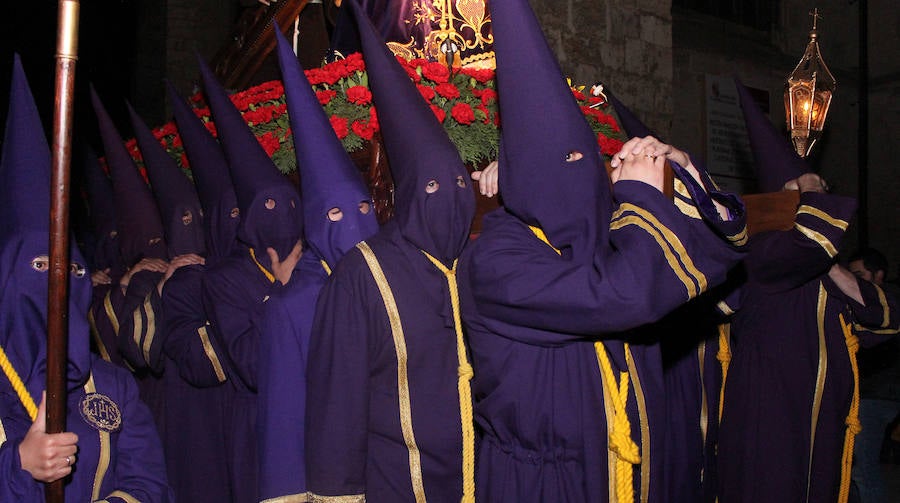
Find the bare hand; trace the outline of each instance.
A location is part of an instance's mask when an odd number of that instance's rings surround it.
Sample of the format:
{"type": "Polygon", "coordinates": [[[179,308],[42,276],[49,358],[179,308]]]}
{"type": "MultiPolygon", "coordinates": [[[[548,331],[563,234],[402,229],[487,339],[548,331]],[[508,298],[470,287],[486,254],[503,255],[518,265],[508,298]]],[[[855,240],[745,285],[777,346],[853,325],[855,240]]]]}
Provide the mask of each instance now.
{"type": "Polygon", "coordinates": [[[632,180],[644,182],[652,186],[662,192],[665,178],[664,174],[665,158],[660,156],[654,157],[648,154],[635,154],[628,152],[623,159],[617,154],[619,161],[610,174],[610,177],[613,184],[621,180],[632,180]]]}
{"type": "Polygon", "coordinates": [[[291,252],[287,256],[283,261],[280,260],[276,251],[272,248],[266,248],[271,261],[273,274],[284,286],[288,283],[291,277],[294,268],[298,262],[302,255],[302,240],[298,240],[291,252]]]}
{"type": "Polygon", "coordinates": [[[95,271],[91,273],[91,278],[92,286],[95,287],[99,285],[106,285],[111,284],[111,277],[109,276],[110,268],[107,268],[101,271],[95,271]]]}
{"type": "Polygon", "coordinates": [[[664,143],[652,136],[647,136],[642,138],[636,137],[631,139],[623,145],[619,152],[613,156],[611,163],[611,167],[616,168],[620,166],[629,154],[636,155],[644,155],[652,157],[663,157],[680,165],[686,168],[693,168],[690,158],[685,152],[664,143]]]}
{"type": "Polygon", "coordinates": [[[499,166],[498,161],[493,161],[482,170],[471,172],[471,178],[479,184],[479,190],[481,194],[489,198],[497,194],[499,189],[499,166]]]}
{"type": "Polygon", "coordinates": [[[161,295],[164,284],[168,281],[177,269],[184,266],[197,264],[201,265],[205,265],[205,258],[202,257],[196,254],[190,253],[192,254],[185,254],[176,256],[169,262],[164,275],[158,285],[158,293],[161,295]]]}
{"type": "Polygon", "coordinates": [[[52,482],[69,475],[76,461],[77,444],[78,438],[76,434],[69,432],[53,434],[47,434],[45,425],[46,413],[45,403],[46,399],[46,393],[44,393],[37,413],[37,417],[19,446],[18,450],[22,469],[30,473],[33,478],[41,482],[52,482]]]}
{"type": "Polygon", "coordinates": [[[828,189],[828,185],[819,175],[812,173],[806,173],[797,178],[788,181],[783,185],[783,190],[798,190],[802,193],[805,192],[826,193],[828,189]]]}
{"type": "Polygon", "coordinates": [[[145,270],[149,271],[165,273],[168,266],[168,264],[165,260],[153,258],[144,258],[127,271],[120,280],[120,287],[126,289],[132,276],[138,272],[145,270]]]}

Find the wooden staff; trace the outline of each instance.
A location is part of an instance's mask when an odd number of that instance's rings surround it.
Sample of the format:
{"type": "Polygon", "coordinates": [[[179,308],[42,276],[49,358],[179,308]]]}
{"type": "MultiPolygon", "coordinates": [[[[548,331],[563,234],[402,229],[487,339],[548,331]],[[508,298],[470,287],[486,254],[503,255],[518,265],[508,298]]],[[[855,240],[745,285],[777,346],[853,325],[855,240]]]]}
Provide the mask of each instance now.
{"type": "MultiPolygon", "coordinates": [[[[78,32],[79,0],[59,0],[58,19],[54,116],[52,137],[50,223],[50,266],[48,308],[46,427],[47,433],[57,433],[65,431],[66,423],[68,319],[69,238],[68,234],[70,170],[73,101],[78,32]]],[[[46,485],[45,495],[47,503],[64,503],[64,479],[46,485]]]]}

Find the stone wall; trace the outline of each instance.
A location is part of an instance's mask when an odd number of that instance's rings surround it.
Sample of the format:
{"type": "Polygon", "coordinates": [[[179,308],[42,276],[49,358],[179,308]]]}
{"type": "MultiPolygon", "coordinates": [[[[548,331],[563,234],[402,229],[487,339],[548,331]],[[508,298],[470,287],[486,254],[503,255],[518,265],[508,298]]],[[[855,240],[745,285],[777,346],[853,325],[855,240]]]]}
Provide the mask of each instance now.
{"type": "Polygon", "coordinates": [[[642,118],[651,129],[666,133],[671,125],[673,114],[673,67],[671,2],[667,0],[641,0],[636,2],[623,0],[532,0],[531,4],[542,23],[546,36],[556,53],[563,71],[576,83],[590,85],[600,80],[642,118]]]}

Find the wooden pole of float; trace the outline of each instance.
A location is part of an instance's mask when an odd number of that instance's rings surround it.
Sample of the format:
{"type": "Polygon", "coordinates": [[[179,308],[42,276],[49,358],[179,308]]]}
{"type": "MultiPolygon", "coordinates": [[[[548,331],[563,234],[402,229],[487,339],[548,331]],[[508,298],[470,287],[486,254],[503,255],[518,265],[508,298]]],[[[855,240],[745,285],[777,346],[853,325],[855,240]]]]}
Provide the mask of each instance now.
{"type": "MultiPolygon", "coordinates": [[[[50,268],[48,306],[47,403],[46,432],[57,433],[65,431],[67,386],[68,320],[69,238],[68,234],[70,187],[70,169],[75,70],[77,55],[78,25],[80,5],[78,0],[59,0],[58,16],[54,115],[52,136],[51,167],[50,234],[50,268]]],[[[64,503],[64,479],[47,484],[45,489],[46,503],[64,503]]]]}

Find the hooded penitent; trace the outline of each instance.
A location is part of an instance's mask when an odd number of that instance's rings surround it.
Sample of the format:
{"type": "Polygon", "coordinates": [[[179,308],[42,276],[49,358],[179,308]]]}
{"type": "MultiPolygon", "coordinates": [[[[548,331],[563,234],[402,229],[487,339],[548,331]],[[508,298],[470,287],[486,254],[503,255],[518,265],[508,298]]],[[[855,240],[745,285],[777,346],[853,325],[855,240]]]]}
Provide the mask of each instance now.
{"type": "Polygon", "coordinates": [[[147,171],[151,186],[157,202],[165,229],[169,256],[174,257],[185,254],[205,254],[204,234],[202,225],[203,215],[199,199],[192,183],[156,139],[151,131],[130,105],[127,106],[135,134],[147,171]]]}
{"type": "Polygon", "coordinates": [[[612,197],[596,138],[578,106],[532,11],[518,2],[498,1],[490,5],[495,43],[499,104],[502,121],[499,162],[501,166],[499,183],[506,209],[527,224],[541,228],[553,246],[561,250],[564,256],[580,262],[592,260],[599,241],[604,243],[612,210],[612,197]]]}
{"type": "Polygon", "coordinates": [[[206,246],[209,257],[226,257],[230,252],[236,239],[240,217],[234,188],[232,184],[227,162],[220,146],[171,84],[167,82],[168,90],[180,136],[189,161],[197,193],[204,212],[203,222],[206,233],[206,246]]]}
{"type": "Polygon", "coordinates": [[[215,122],[219,140],[228,163],[241,217],[237,238],[253,249],[258,260],[265,265],[270,264],[266,249],[272,247],[281,259],[287,256],[301,237],[303,230],[303,218],[299,195],[294,187],[279,171],[255,137],[206,63],[200,60],[200,67],[207,99],[215,122]]]}
{"type": "Polygon", "coordinates": [[[754,170],[758,179],[758,186],[761,192],[776,192],[781,190],[786,182],[810,171],[805,161],[794,151],[789,142],[778,132],[753,99],[749,91],[739,80],[735,79],[737,89],[749,139],[754,158],[754,170]]]}
{"type": "Polygon", "coordinates": [[[279,59],[293,134],[302,191],[305,237],[309,247],[333,269],[339,259],[360,241],[375,233],[378,227],[370,196],[363,182],[359,171],[347,154],[334,132],[326,115],[290,46],[283,36],[276,27],[279,59]],[[329,214],[338,208],[343,216],[340,220],[333,221],[329,214]]]}
{"type": "Polygon", "coordinates": [[[167,248],[164,238],[164,227],[151,191],[142,177],[121,139],[119,133],[95,91],[91,87],[91,97],[101,135],[106,158],[111,174],[116,212],[118,219],[120,248],[125,266],[131,267],[143,258],[167,259],[167,248]]]}
{"type": "Polygon", "coordinates": [[[473,191],[468,185],[468,174],[455,147],[414,85],[395,57],[378,37],[370,21],[355,2],[348,2],[358,27],[371,89],[394,183],[395,218],[404,237],[416,246],[446,264],[450,264],[459,254],[467,240],[475,209],[473,191]]]}
{"type": "MultiPolygon", "coordinates": [[[[37,404],[45,387],[49,251],[50,189],[50,152],[35,104],[17,54],[13,65],[10,101],[0,166],[0,203],[4,217],[0,225],[0,346],[11,364],[0,378],[0,391],[16,396],[10,383],[19,378],[25,387],[19,395],[20,402],[37,404]]],[[[69,250],[73,273],[69,279],[68,348],[67,376],[70,390],[85,382],[89,372],[89,331],[86,316],[91,297],[91,284],[83,258],[74,243],[69,250]]],[[[30,414],[35,413],[30,405],[25,405],[30,414]]]]}
{"type": "Polygon", "coordinates": [[[89,213],[96,241],[92,266],[97,270],[111,269],[111,273],[115,275],[121,272],[122,262],[119,249],[118,228],[111,181],[101,168],[95,152],[89,147],[85,146],[81,151],[83,170],[86,181],[85,183],[89,201],[89,213]]]}

